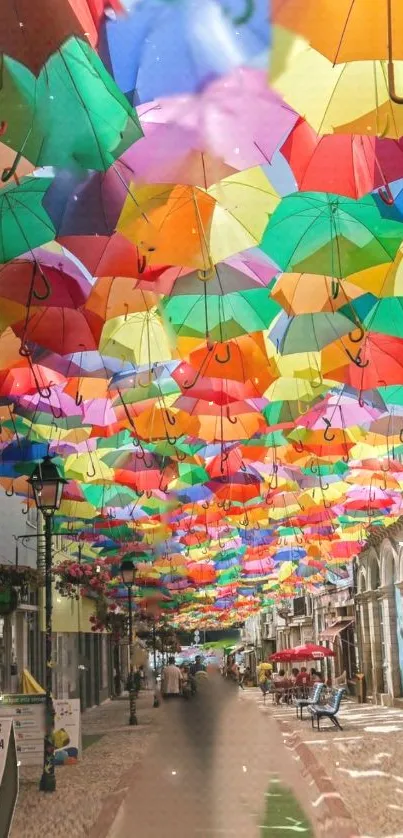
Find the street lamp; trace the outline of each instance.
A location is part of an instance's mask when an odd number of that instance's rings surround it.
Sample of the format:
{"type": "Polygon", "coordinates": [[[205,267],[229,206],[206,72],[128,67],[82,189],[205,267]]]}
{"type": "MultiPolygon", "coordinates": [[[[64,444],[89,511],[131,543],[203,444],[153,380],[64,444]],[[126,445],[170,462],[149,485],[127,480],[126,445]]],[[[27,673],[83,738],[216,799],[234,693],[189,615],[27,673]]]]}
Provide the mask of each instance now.
{"type": "Polygon", "coordinates": [[[129,725],[138,725],[136,713],[136,694],[134,686],[134,677],[132,657],[133,633],[132,602],[132,587],[135,581],[135,567],[131,559],[124,559],[121,564],[120,570],[122,581],[127,589],[128,595],[129,629],[129,655],[130,659],[129,680],[129,725]]]}
{"type": "Polygon", "coordinates": [[[61,477],[57,468],[50,456],[46,456],[42,462],[37,465],[28,481],[32,489],[36,507],[44,515],[45,545],[45,646],[46,668],[46,690],[44,752],[43,772],[41,778],[39,787],[41,791],[53,792],[56,787],[54,756],[54,711],[52,695],[52,554],[52,528],[54,512],[59,509],[62,497],[63,487],[67,481],[61,477]]]}

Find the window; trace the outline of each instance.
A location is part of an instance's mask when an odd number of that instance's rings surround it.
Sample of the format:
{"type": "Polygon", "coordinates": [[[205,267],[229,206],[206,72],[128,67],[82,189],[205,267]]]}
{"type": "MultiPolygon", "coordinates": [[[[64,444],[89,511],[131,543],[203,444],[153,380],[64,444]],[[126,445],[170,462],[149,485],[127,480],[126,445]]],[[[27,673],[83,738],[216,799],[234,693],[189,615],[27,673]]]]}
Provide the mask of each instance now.
{"type": "Polygon", "coordinates": [[[295,617],[306,616],[306,606],[305,597],[296,597],[293,602],[293,612],[295,617]]]}

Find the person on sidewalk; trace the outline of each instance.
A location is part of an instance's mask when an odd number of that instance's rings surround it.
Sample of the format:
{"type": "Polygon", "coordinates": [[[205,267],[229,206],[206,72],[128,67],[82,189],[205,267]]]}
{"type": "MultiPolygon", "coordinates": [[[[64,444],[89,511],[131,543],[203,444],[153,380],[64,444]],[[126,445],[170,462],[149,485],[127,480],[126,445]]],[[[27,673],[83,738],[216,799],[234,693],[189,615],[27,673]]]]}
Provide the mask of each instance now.
{"type": "Polygon", "coordinates": [[[168,665],[164,669],[162,679],[162,694],[164,698],[174,696],[176,697],[181,695],[182,676],[181,671],[175,663],[175,659],[172,655],[168,660],[168,665]]]}

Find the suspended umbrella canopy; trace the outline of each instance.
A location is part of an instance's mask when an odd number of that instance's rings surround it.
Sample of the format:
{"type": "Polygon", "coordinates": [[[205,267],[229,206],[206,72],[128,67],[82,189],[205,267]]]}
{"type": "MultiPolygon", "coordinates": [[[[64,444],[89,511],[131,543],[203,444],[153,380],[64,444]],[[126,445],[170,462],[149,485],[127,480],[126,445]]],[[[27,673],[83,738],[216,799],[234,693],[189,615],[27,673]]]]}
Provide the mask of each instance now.
{"type": "Polygon", "coordinates": [[[92,287],[87,278],[73,262],[50,265],[32,260],[20,258],[0,267],[0,297],[4,300],[13,300],[27,306],[31,303],[34,307],[55,306],[74,308],[84,304],[92,287]]]}
{"type": "Polygon", "coordinates": [[[399,141],[386,140],[377,137],[346,134],[318,135],[305,120],[300,119],[282,147],[281,152],[289,162],[300,191],[326,191],[357,199],[377,188],[382,196],[390,197],[387,187],[390,182],[396,180],[402,172],[403,158],[403,148],[399,141]]]}
{"type": "Polygon", "coordinates": [[[52,181],[51,178],[26,177],[17,185],[13,183],[3,188],[0,192],[0,217],[2,233],[0,244],[0,263],[4,263],[53,239],[55,234],[55,229],[43,206],[43,199],[52,181]]]}
{"type": "Polygon", "coordinates": [[[49,57],[36,78],[29,68],[5,55],[3,59],[3,82],[0,94],[0,106],[5,128],[2,138],[4,143],[14,149],[18,156],[23,149],[24,157],[37,166],[56,166],[62,168],[76,168],[78,164],[82,168],[105,170],[134,142],[142,135],[136,113],[115,85],[98,56],[85,41],[73,37],[63,43],[61,47],[49,57]]]}
{"type": "Polygon", "coordinates": [[[313,313],[328,312],[332,313],[364,294],[363,288],[358,288],[351,282],[346,280],[342,283],[337,283],[333,277],[315,274],[293,273],[282,273],[271,289],[271,298],[277,301],[289,316],[313,313]]]}
{"type": "Polygon", "coordinates": [[[319,6],[314,0],[308,0],[302,4],[299,0],[273,0],[272,11],[272,18],[274,22],[301,35],[309,41],[313,47],[327,57],[334,64],[357,61],[371,61],[375,59],[403,59],[403,8],[394,0],[373,0],[369,8],[365,0],[341,0],[336,5],[329,0],[319,6]],[[389,27],[393,33],[393,43],[389,42],[389,27]]]}
{"type": "Polygon", "coordinates": [[[268,218],[272,214],[280,199],[261,168],[256,167],[233,175],[206,189],[172,184],[163,184],[132,189],[125,202],[117,229],[130,240],[137,243],[150,264],[187,265],[207,272],[206,280],[214,264],[238,252],[254,246],[260,243],[268,218]]]}
{"type": "Polygon", "coordinates": [[[144,138],[124,154],[123,159],[136,173],[138,180],[155,183],[176,181],[206,188],[232,172],[269,162],[278,146],[286,137],[299,117],[267,87],[266,71],[240,67],[222,79],[218,79],[196,95],[184,95],[142,105],[138,110],[144,138]],[[215,177],[220,170],[226,173],[215,177]]]}
{"type": "Polygon", "coordinates": [[[272,217],[262,241],[262,248],[283,270],[319,273],[340,279],[361,270],[393,260],[403,239],[403,225],[397,221],[382,218],[372,196],[367,196],[357,201],[329,193],[299,193],[284,198],[272,217]]]}
{"type": "Polygon", "coordinates": [[[169,296],[162,299],[160,307],[166,322],[180,335],[196,336],[204,334],[214,340],[224,341],[241,335],[260,331],[268,327],[280,310],[279,305],[271,299],[267,289],[263,288],[244,274],[224,263],[215,266],[211,279],[207,282],[201,282],[197,272],[192,272],[176,281],[169,296]]]}
{"type": "MultiPolygon", "coordinates": [[[[357,61],[335,64],[313,48],[305,39],[279,27],[274,27],[275,32],[273,56],[271,64],[271,82],[275,90],[282,95],[287,103],[303,116],[318,134],[351,133],[398,139],[402,136],[403,119],[400,106],[390,98],[388,78],[388,66],[386,61],[357,61]],[[311,94],[309,80],[314,77],[321,80],[315,89],[315,98],[311,94]],[[286,62],[283,57],[290,55],[286,62]]],[[[403,61],[395,61],[393,65],[395,89],[401,92],[403,81],[403,61]]]]}
{"type": "Polygon", "coordinates": [[[155,362],[172,359],[172,351],[168,337],[155,310],[151,309],[150,311],[142,311],[114,318],[106,322],[102,330],[99,346],[101,353],[120,358],[124,361],[129,361],[136,365],[148,364],[150,366],[155,362]]]}
{"type": "Polygon", "coordinates": [[[106,63],[110,65],[115,79],[120,88],[136,102],[149,102],[162,96],[166,97],[191,92],[198,93],[212,80],[228,74],[235,68],[253,63],[262,53],[262,60],[266,60],[269,36],[267,9],[263,0],[248,5],[245,10],[238,0],[206,0],[203,10],[195,0],[186,0],[180,3],[167,3],[163,0],[144,0],[133,5],[129,13],[122,19],[108,20],[105,27],[106,45],[102,52],[106,63]],[[155,55],[160,58],[156,64],[155,55]]]}

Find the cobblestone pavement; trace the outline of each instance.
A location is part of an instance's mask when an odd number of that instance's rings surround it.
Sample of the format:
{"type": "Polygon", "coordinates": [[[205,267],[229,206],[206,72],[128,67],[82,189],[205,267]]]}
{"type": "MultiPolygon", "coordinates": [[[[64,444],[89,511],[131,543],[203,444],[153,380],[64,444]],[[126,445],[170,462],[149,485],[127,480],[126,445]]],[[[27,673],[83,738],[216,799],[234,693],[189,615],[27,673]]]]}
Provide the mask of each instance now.
{"type": "Polygon", "coordinates": [[[298,759],[309,753],[311,761],[319,766],[329,783],[329,795],[338,796],[352,816],[357,830],[351,834],[360,838],[403,838],[403,712],[399,709],[382,707],[368,704],[358,705],[348,700],[342,703],[339,719],[344,730],[339,731],[326,721],[322,723],[320,731],[312,729],[310,718],[302,721],[297,720],[294,708],[285,706],[275,707],[268,697],[265,705],[257,690],[250,690],[247,699],[256,701],[264,714],[276,719],[289,745],[296,753],[298,759]]]}
{"type": "Polygon", "coordinates": [[[103,823],[109,816],[112,822],[115,813],[113,806],[113,794],[117,794],[117,808],[119,804],[119,787],[131,771],[135,771],[148,749],[150,743],[159,726],[158,710],[152,710],[152,693],[141,693],[138,702],[139,727],[128,727],[128,700],[109,701],[99,707],[88,710],[82,717],[83,738],[94,736],[94,741],[83,752],[82,760],[75,766],[56,768],[57,788],[54,794],[45,794],[37,791],[41,771],[40,766],[20,769],[20,791],[10,838],[37,838],[50,835],[54,838],[81,838],[100,834],[99,817],[103,823]],[[96,741],[96,734],[102,737],[96,741]]]}
{"type": "Polygon", "coordinates": [[[127,793],[107,838],[134,838],[133,824],[137,824],[142,838],[209,838],[213,836],[240,838],[255,838],[259,836],[298,833],[317,838],[351,838],[350,820],[346,831],[345,812],[338,810],[332,818],[325,800],[310,776],[304,779],[298,760],[285,746],[286,739],[274,720],[259,712],[255,693],[250,697],[223,681],[220,676],[212,676],[197,696],[188,703],[173,699],[165,704],[161,712],[161,730],[133,783],[128,784],[127,793]],[[308,821],[292,804],[295,795],[303,811],[307,812],[313,828],[308,827],[308,821]],[[280,788],[284,798],[280,806],[280,788]]]}

